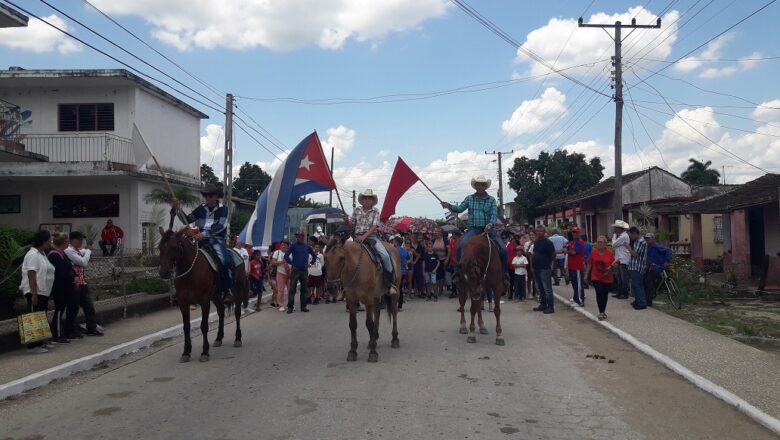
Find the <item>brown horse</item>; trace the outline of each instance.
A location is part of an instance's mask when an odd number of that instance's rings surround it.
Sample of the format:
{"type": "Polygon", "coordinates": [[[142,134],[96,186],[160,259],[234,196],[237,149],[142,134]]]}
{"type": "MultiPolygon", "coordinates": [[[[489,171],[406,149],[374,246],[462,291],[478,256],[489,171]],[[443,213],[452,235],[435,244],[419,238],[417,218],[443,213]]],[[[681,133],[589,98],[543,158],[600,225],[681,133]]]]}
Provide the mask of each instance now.
{"type": "Polygon", "coordinates": [[[482,316],[482,306],[488,289],[492,289],[494,296],[494,312],[496,319],[496,345],[504,345],[504,341],[500,319],[501,310],[500,301],[506,290],[506,286],[504,282],[504,270],[497,244],[484,233],[473,237],[466,243],[462,251],[462,258],[459,266],[461,275],[459,290],[459,297],[461,317],[460,324],[460,334],[466,334],[465,306],[467,295],[471,298],[471,321],[468,333],[467,342],[476,343],[475,315],[477,315],[480,334],[488,334],[482,316]]]}
{"type": "MultiPolygon", "coordinates": [[[[400,348],[397,329],[398,293],[396,288],[387,289],[383,286],[381,269],[377,268],[364,248],[355,241],[344,243],[338,238],[333,238],[327,246],[325,254],[325,265],[328,278],[328,289],[335,289],[339,284],[343,289],[349,313],[349,327],[351,331],[351,343],[347,361],[357,361],[357,344],[356,334],[358,301],[364,303],[366,310],[366,325],[369,335],[369,353],[368,362],[378,362],[378,355],[376,351],[381,303],[384,294],[387,314],[393,325],[391,347],[400,348]]],[[[400,286],[400,258],[395,248],[387,243],[383,243],[390,254],[395,270],[394,286],[400,286]]]]}
{"type": "MultiPolygon", "coordinates": [[[[190,332],[190,305],[195,304],[200,305],[202,316],[200,327],[203,339],[203,346],[200,362],[209,361],[209,345],[207,335],[209,326],[208,319],[211,301],[215,304],[220,319],[214,347],[221,346],[224,332],[225,305],[222,301],[217,274],[212,270],[207,260],[199,253],[199,243],[193,238],[190,227],[185,227],[178,232],[160,230],[161,238],[159,246],[160,254],[160,278],[169,279],[175,266],[176,272],[174,283],[176,290],[176,297],[182,316],[185,341],[181,362],[189,362],[192,347],[190,332]]],[[[234,296],[236,327],[234,347],[242,346],[240,324],[241,304],[248,296],[247,274],[242,264],[234,268],[233,287],[232,291],[234,296]]]]}

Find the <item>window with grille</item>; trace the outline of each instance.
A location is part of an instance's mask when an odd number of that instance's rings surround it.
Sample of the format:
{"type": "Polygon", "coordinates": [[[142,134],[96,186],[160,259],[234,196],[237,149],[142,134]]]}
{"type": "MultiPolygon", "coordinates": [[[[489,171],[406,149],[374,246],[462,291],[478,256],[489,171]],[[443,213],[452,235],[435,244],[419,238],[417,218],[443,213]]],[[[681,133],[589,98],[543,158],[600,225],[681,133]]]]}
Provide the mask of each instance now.
{"type": "Polygon", "coordinates": [[[723,243],[724,239],[723,234],[724,234],[723,227],[723,218],[724,217],[720,216],[713,217],[714,231],[714,243],[723,243]]]}
{"type": "Polygon", "coordinates": [[[60,104],[58,107],[58,123],[59,131],[66,132],[97,131],[114,131],[114,103],[86,103],[84,104],[60,104]]]}
{"type": "Polygon", "coordinates": [[[101,217],[115,217],[119,216],[119,194],[88,194],[86,195],[54,195],[52,199],[52,203],[53,218],[78,218],[101,217]]]}
{"type": "Polygon", "coordinates": [[[15,214],[21,212],[21,195],[0,195],[0,214],[15,214]]]}

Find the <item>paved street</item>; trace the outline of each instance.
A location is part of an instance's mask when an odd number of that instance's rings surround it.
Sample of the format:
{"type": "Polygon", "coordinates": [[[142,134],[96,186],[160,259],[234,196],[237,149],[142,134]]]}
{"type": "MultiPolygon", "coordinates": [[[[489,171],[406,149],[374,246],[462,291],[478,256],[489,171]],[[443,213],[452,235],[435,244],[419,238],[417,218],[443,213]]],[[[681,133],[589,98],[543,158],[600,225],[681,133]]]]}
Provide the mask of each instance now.
{"type": "Polygon", "coordinates": [[[346,363],[349,338],[344,304],[312,306],[312,313],[287,315],[268,308],[243,320],[244,346],[212,348],[211,362],[180,364],[181,339],[164,342],[101,368],[0,403],[0,439],[92,438],[299,439],[436,439],[492,439],[677,438],[690,439],[775,438],[769,432],[706,393],[700,391],[567,307],[559,306],[556,315],[545,316],[531,311],[532,303],[504,305],[505,347],[494,346],[493,317],[486,318],[491,335],[479,335],[477,344],[467,344],[465,335],[459,335],[455,300],[442,300],[435,304],[413,300],[399,316],[401,349],[390,350],[388,321],[382,317],[378,364],[367,364],[366,335],[360,315],[358,363],[346,363]],[[588,358],[588,353],[606,356],[605,360],[588,358]]]}

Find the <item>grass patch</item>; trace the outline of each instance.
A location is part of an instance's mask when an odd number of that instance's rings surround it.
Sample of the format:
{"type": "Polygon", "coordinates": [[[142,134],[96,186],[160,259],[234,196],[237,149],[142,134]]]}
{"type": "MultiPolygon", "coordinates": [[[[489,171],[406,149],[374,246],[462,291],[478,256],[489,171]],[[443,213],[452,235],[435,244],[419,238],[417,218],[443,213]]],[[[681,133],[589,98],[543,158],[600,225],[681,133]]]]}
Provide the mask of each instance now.
{"type": "Polygon", "coordinates": [[[135,278],[127,283],[126,290],[128,294],[143,292],[149,294],[159,294],[168,292],[168,283],[157,277],[142,277],[140,278],[135,278]]]}

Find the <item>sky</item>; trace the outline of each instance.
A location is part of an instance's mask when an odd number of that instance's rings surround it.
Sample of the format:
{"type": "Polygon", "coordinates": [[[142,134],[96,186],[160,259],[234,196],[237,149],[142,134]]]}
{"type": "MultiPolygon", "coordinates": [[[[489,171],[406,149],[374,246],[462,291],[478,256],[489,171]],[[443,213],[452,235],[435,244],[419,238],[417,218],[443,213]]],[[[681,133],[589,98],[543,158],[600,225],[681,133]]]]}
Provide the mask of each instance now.
{"type": "MultiPolygon", "coordinates": [[[[623,29],[624,94],[622,167],[625,173],[657,165],[679,175],[687,166],[689,157],[712,162],[712,167],[726,174],[726,183],[743,183],[769,172],[780,172],[780,31],[780,3],[753,0],[707,2],[684,0],[533,2],[502,0],[465,2],[502,30],[517,47],[496,36],[449,0],[254,0],[216,2],[204,0],[92,0],[88,1],[188,72],[189,76],[82,1],[50,2],[59,12],[39,0],[12,0],[16,4],[115,56],[124,62],[197,98],[201,103],[170,91],[210,116],[201,125],[200,158],[221,175],[224,140],[224,93],[236,95],[235,164],[256,163],[272,175],[288,151],[313,130],[319,133],[327,156],[334,148],[334,176],[346,205],[351,205],[351,192],[371,188],[383,198],[397,157],[402,157],[442,200],[460,201],[470,192],[469,179],[482,174],[494,180],[490,192],[496,195],[498,163],[487,151],[502,151],[504,172],[516,158],[563,149],[601,158],[606,178],[614,174],[614,106],[611,79],[614,32],[576,26],[581,15],[586,23],[622,23],[654,24],[660,15],[661,29],[623,29]],[[177,84],[86,30],[64,13],[206,96],[211,102],[177,84]],[[741,23],[736,24],[768,3],[773,3],[741,23]]],[[[0,29],[0,68],[118,68],[122,66],[32,17],[27,28],[0,29]]],[[[440,218],[445,214],[434,197],[418,182],[398,204],[397,214],[440,218]]],[[[505,203],[517,195],[505,185],[505,203]]],[[[328,201],[328,193],[312,195],[315,200],[328,201]]]]}

